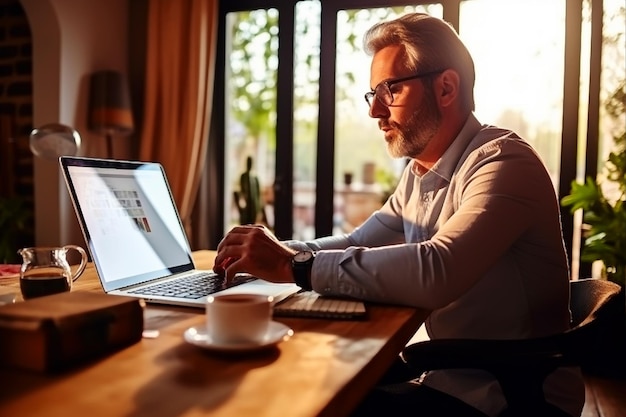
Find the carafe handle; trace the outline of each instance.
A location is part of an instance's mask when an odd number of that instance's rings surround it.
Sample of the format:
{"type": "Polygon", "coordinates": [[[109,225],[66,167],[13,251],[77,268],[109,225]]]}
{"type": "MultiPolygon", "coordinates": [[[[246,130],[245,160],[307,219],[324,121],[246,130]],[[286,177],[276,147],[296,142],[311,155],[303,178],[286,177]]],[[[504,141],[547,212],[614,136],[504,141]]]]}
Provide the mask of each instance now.
{"type": "Polygon", "coordinates": [[[66,245],[62,247],[67,251],[68,250],[73,249],[80,253],[81,257],[81,263],[73,270],[71,278],[73,282],[81,276],[85,269],[88,261],[88,257],[86,251],[81,247],[77,245],[66,245]]]}

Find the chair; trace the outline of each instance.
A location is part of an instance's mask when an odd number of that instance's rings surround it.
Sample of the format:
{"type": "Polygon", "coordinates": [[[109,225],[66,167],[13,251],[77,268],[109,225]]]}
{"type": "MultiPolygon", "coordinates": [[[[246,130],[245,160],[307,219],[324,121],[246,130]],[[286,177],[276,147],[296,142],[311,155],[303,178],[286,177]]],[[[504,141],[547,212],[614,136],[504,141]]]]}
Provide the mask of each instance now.
{"type": "Polygon", "coordinates": [[[545,377],[560,366],[596,367],[606,355],[607,347],[614,346],[617,350],[624,332],[624,294],[620,286],[610,281],[590,278],[570,281],[571,290],[570,307],[572,315],[572,328],[563,333],[539,338],[515,340],[438,339],[408,345],[400,355],[417,376],[426,370],[471,368],[489,371],[498,379],[508,404],[507,409],[499,416],[568,416],[563,411],[545,401],[542,386],[545,377]]]}

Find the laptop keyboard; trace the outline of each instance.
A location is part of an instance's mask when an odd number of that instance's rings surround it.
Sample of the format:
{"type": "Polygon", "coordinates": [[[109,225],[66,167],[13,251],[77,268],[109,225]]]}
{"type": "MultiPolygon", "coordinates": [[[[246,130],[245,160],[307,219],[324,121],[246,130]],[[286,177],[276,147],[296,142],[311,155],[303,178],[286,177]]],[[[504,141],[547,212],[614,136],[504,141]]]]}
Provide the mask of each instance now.
{"type": "Polygon", "coordinates": [[[137,289],[128,291],[131,293],[152,296],[161,296],[182,298],[195,299],[203,297],[226,288],[223,277],[215,273],[199,272],[185,277],[151,285],[137,289]]]}

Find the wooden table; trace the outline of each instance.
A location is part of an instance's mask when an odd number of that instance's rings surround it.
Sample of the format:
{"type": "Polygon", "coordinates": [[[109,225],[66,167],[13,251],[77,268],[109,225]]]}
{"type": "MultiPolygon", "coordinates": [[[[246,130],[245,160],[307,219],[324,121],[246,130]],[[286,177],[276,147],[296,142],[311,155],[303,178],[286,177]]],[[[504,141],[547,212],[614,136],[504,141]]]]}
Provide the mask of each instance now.
{"type": "MultiPolygon", "coordinates": [[[[145,328],[159,330],[159,336],[153,339],[144,338],[138,343],[98,361],[56,376],[5,370],[0,371],[0,416],[11,416],[162,417],[220,416],[237,417],[253,416],[258,417],[347,416],[372,387],[427,316],[426,312],[414,309],[374,305],[368,305],[369,318],[363,321],[281,318],[277,320],[290,326],[296,333],[288,340],[280,343],[276,348],[251,354],[229,355],[213,353],[185,343],[182,336],[185,328],[204,322],[203,310],[187,308],[149,305],[145,311],[145,328]]],[[[93,266],[89,265],[84,275],[75,282],[75,290],[102,291],[93,266]]],[[[215,253],[211,251],[197,251],[193,255],[199,268],[212,268],[215,253]]],[[[19,291],[17,279],[0,280],[0,294],[19,291]]]]}

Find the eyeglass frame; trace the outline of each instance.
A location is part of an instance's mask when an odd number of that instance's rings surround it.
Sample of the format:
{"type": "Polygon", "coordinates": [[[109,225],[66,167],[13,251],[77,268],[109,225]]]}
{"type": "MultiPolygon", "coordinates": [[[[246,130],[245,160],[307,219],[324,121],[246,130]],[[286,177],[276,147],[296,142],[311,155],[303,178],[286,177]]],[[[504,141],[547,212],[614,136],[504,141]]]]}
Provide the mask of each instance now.
{"type": "Polygon", "coordinates": [[[369,107],[371,108],[373,100],[371,104],[370,101],[375,97],[380,103],[386,107],[388,107],[392,105],[395,99],[394,94],[391,90],[391,86],[398,83],[442,73],[444,69],[439,70],[431,71],[425,73],[412,75],[410,76],[397,78],[383,81],[377,84],[374,89],[367,92],[364,95],[365,100],[369,107]],[[389,93],[391,100],[389,104],[384,103],[375,92],[382,86],[386,88],[389,93]]]}

